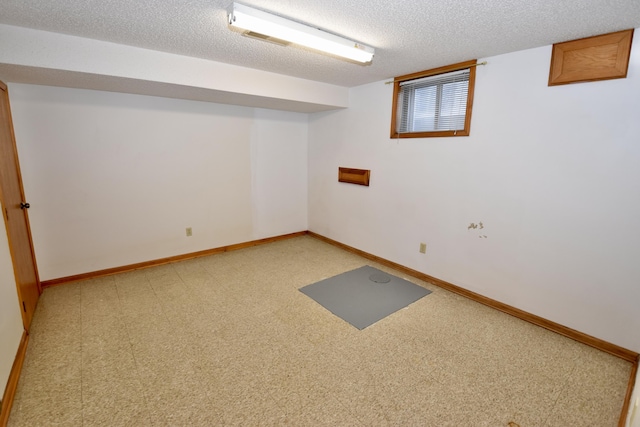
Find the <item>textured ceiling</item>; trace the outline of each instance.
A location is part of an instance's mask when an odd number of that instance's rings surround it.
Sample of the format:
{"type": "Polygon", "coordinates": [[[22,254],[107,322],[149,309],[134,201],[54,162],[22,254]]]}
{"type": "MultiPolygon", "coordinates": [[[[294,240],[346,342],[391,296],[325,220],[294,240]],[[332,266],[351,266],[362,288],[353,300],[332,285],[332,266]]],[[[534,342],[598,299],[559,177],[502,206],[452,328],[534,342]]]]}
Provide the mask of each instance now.
{"type": "Polygon", "coordinates": [[[2,0],[0,23],[67,34],[228,63],[349,87],[465,60],[490,56],[624,29],[640,27],[640,0],[634,0],[408,0],[404,1],[372,0],[249,0],[240,3],[280,14],[372,46],[377,50],[372,65],[363,66],[292,47],[284,47],[244,37],[228,29],[226,22],[226,11],[232,0],[2,0]]]}

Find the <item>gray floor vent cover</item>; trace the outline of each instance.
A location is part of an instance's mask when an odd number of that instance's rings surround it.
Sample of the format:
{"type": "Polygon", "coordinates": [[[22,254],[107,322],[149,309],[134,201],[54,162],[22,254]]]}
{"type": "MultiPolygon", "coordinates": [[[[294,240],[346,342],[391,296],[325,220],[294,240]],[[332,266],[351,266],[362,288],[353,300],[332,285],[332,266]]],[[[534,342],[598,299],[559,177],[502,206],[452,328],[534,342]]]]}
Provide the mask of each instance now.
{"type": "Polygon", "coordinates": [[[431,293],[431,291],[400,278],[383,272],[371,266],[362,267],[300,288],[300,291],[313,299],[334,314],[361,330],[431,293]]]}

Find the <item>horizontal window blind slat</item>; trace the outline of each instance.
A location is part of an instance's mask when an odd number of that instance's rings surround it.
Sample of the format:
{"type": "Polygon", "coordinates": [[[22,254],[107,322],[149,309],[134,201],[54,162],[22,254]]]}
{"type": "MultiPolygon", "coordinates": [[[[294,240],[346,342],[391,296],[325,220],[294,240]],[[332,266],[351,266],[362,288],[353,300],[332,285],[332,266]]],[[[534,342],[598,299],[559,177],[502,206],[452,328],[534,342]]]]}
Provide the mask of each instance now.
{"type": "Polygon", "coordinates": [[[463,70],[421,78],[410,80],[403,81],[398,84],[402,87],[405,86],[411,86],[420,85],[424,83],[431,84],[439,84],[441,80],[468,80],[470,71],[468,68],[463,70]]]}

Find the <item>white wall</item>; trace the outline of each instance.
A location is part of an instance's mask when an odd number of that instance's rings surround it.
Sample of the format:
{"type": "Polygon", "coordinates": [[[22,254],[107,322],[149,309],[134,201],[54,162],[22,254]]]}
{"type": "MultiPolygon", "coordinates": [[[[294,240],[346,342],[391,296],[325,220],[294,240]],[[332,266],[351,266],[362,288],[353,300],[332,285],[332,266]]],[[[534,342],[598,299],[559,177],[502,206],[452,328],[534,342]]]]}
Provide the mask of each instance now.
{"type": "Polygon", "coordinates": [[[640,226],[640,34],[637,30],[627,79],[547,87],[551,46],[487,58],[488,65],[478,69],[470,137],[393,140],[389,139],[392,87],[379,82],[351,89],[349,110],[311,114],[309,128],[309,230],[635,351],[640,351],[640,285],[640,226]],[[371,187],[337,183],[338,166],[372,169],[371,187]],[[483,222],[485,229],[468,230],[469,224],[483,222]],[[418,252],[420,242],[427,243],[427,255],[418,252]]]}
{"type": "MultiPolygon", "coordinates": [[[[3,221],[0,221],[0,397],[4,393],[7,382],[19,345],[23,331],[23,327],[21,315],[19,308],[16,285],[5,226],[3,221]]],[[[0,209],[4,209],[1,204],[0,209]]],[[[0,214],[0,218],[4,217],[0,214]]]]}
{"type": "Polygon", "coordinates": [[[295,231],[307,230],[307,152],[308,114],[287,114],[279,111],[260,109],[254,112],[254,121],[251,131],[251,154],[253,217],[253,229],[255,238],[273,235],[280,235],[295,231]]]}
{"type": "Polygon", "coordinates": [[[233,244],[307,229],[306,145],[307,115],[201,102],[73,89],[11,84],[9,88],[15,132],[26,194],[31,204],[30,219],[40,277],[45,280],[233,244]],[[185,227],[193,227],[193,237],[185,237],[185,227]]]}

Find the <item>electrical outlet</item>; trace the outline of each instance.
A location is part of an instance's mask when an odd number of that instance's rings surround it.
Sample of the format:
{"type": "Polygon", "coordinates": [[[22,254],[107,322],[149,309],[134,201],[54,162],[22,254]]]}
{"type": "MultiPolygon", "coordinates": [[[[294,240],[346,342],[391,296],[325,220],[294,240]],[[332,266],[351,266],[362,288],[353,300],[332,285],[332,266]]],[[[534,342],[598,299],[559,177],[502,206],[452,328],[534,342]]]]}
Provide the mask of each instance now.
{"type": "Polygon", "coordinates": [[[420,247],[419,252],[423,254],[426,254],[426,243],[420,243],[420,247]]]}
{"type": "Polygon", "coordinates": [[[192,229],[191,227],[187,227],[186,230],[186,236],[188,237],[192,236],[192,229]]]}

